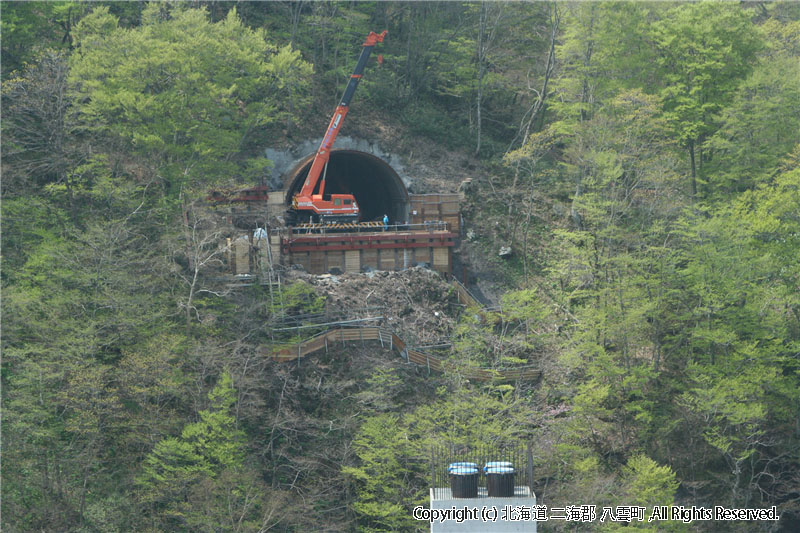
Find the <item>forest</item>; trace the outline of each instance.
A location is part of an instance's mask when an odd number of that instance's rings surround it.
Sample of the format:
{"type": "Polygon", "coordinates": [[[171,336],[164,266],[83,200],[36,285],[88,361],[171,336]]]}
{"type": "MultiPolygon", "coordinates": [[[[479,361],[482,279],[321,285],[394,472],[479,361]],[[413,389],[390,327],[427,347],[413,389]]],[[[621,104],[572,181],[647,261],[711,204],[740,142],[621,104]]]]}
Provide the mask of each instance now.
{"type": "Polygon", "coordinates": [[[506,444],[532,448],[537,502],[546,505],[644,506],[674,505],[778,510],[780,521],[541,522],[541,531],[799,531],[800,515],[800,2],[342,2],[300,1],[2,2],[2,27],[2,523],[4,532],[429,531],[429,524],[412,518],[413,506],[428,505],[431,447],[506,444]],[[225,290],[215,235],[195,209],[210,188],[257,185],[273,166],[263,150],[320,138],[369,31],[385,31],[381,65],[370,63],[348,117],[345,134],[385,146],[428,174],[417,176],[423,192],[455,192],[464,178],[472,178],[462,206],[466,230],[457,252],[472,284],[484,287],[494,306],[461,310],[447,281],[418,270],[371,278],[350,295],[363,305],[383,305],[398,333],[423,343],[448,342],[446,373],[421,373],[381,346],[343,345],[296,363],[279,363],[263,355],[317,330],[285,333],[280,325],[345,305],[339,292],[310,275],[288,274],[279,306],[263,286],[225,290]],[[525,365],[539,368],[540,380],[477,382],[464,378],[468,368],[498,369],[525,365]]]}

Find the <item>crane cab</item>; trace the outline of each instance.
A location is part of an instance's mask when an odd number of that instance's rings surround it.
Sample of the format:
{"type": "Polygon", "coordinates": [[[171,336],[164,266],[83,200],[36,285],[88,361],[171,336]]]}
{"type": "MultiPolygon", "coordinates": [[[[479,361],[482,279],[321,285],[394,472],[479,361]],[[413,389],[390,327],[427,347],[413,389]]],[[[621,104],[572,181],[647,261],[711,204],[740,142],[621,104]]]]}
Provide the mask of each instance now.
{"type": "Polygon", "coordinates": [[[360,213],[357,203],[353,195],[348,194],[314,195],[310,197],[295,196],[293,200],[293,209],[300,214],[296,222],[348,223],[359,221],[360,213]]]}
{"type": "Polygon", "coordinates": [[[314,206],[314,211],[318,214],[320,221],[324,223],[347,222],[358,222],[360,213],[354,196],[350,194],[333,194],[328,198],[327,196],[317,195],[312,196],[312,202],[314,206]]]}

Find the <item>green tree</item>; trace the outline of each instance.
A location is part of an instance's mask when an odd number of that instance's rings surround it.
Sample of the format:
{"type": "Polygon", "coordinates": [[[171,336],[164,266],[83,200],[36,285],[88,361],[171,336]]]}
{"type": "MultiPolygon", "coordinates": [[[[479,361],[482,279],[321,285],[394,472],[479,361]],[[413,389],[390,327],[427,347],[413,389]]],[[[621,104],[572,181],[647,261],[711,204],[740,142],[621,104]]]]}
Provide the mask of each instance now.
{"type": "Polygon", "coordinates": [[[706,171],[713,184],[712,192],[718,191],[727,194],[748,189],[773,176],[782,158],[792,151],[797,141],[796,131],[800,131],[800,116],[792,110],[800,109],[800,63],[794,47],[800,46],[798,23],[782,24],[772,21],[763,32],[769,36],[768,46],[760,62],[746,79],[740,84],[732,101],[719,115],[720,127],[706,142],[704,148],[708,155],[706,171]],[[795,36],[784,41],[780,37],[789,34],[795,36]]]}
{"type": "Polygon", "coordinates": [[[175,198],[182,188],[226,181],[251,169],[262,172],[263,164],[247,165],[252,156],[239,154],[248,147],[251,136],[286,113],[290,105],[301,104],[304,84],[311,68],[289,49],[279,51],[266,42],[264,33],[245,28],[232,9],[223,21],[211,24],[205,11],[177,5],[149,4],[142,13],[142,26],[127,30],[118,28],[117,21],[105,7],[99,7],[84,18],[75,30],[77,49],[71,60],[70,82],[75,86],[75,96],[82,104],[75,110],[86,128],[119,140],[131,150],[147,160],[175,198]]]}
{"type": "Polygon", "coordinates": [[[363,423],[353,444],[360,463],[358,467],[343,467],[343,473],[351,478],[357,487],[358,499],[353,505],[353,509],[360,517],[361,531],[368,532],[389,531],[413,527],[414,522],[403,502],[421,502],[424,493],[408,478],[407,465],[403,461],[408,461],[410,449],[400,418],[394,414],[382,414],[368,419],[363,423]]]}
{"type": "Polygon", "coordinates": [[[136,478],[141,490],[141,502],[149,506],[154,519],[164,520],[164,524],[180,527],[188,520],[192,510],[182,504],[194,486],[206,479],[213,479],[226,470],[236,471],[243,466],[245,434],[236,427],[236,422],[231,412],[236,399],[231,376],[226,372],[219,377],[218,382],[208,396],[209,409],[198,412],[200,420],[186,425],[178,438],[170,437],[159,441],[144,461],[141,474],[136,478]]]}
{"type": "Polygon", "coordinates": [[[567,126],[590,119],[598,107],[623,90],[649,88],[653,82],[651,71],[652,51],[646,40],[646,29],[653,16],[654,6],[644,3],[612,1],[583,4],[579,3],[565,6],[563,14],[563,29],[556,52],[561,72],[553,84],[556,98],[551,99],[550,105],[558,115],[557,124],[563,122],[567,126]]]}
{"type": "Polygon", "coordinates": [[[688,525],[679,522],[663,521],[648,522],[648,516],[655,506],[672,506],[675,501],[675,494],[679,485],[676,475],[669,466],[661,466],[646,455],[640,454],[630,458],[622,472],[622,483],[625,493],[625,505],[633,505],[645,508],[645,514],[644,521],[633,520],[629,523],[620,524],[610,523],[605,531],[617,531],[622,532],[628,530],[632,527],[638,529],[649,529],[655,531],[688,531],[688,525]]]}
{"type": "Polygon", "coordinates": [[[56,2],[10,2],[4,5],[1,23],[3,36],[2,43],[3,80],[7,79],[11,73],[21,69],[33,58],[48,49],[62,49],[71,48],[73,43],[72,32],[76,23],[87,8],[86,3],[58,1],[56,2]]]}
{"type": "Polygon", "coordinates": [[[699,2],[679,5],[667,11],[662,19],[652,25],[650,35],[656,48],[660,75],[665,83],[661,93],[664,103],[665,116],[670,122],[681,145],[687,149],[690,160],[692,197],[697,196],[697,177],[699,168],[701,180],[705,157],[701,145],[718,127],[717,116],[731,101],[738,86],[752,69],[756,54],[763,44],[749,12],[737,5],[712,2],[699,2]]]}
{"type": "Polygon", "coordinates": [[[726,207],[705,220],[691,219],[683,231],[688,244],[682,255],[683,266],[680,270],[688,312],[684,316],[688,349],[685,373],[689,387],[677,401],[685,413],[685,423],[699,430],[705,444],[724,460],[729,470],[720,489],[720,496],[742,504],[752,504],[763,475],[772,475],[770,462],[783,453],[784,445],[792,446],[795,438],[783,433],[777,420],[789,421],[797,416],[796,332],[799,324],[796,311],[798,303],[794,280],[798,271],[796,262],[787,258],[786,246],[797,247],[798,174],[796,161],[789,157],[775,183],[745,195],[731,207],[726,207]],[[770,206],[776,207],[774,213],[766,213],[770,206]]]}
{"type": "MultiPolygon", "coordinates": [[[[137,431],[136,417],[126,410],[118,383],[116,365],[125,351],[135,351],[140,338],[158,334],[164,326],[163,299],[150,297],[162,290],[156,260],[136,244],[138,239],[125,224],[93,223],[80,232],[72,230],[63,234],[60,228],[37,223],[32,235],[16,236],[16,245],[31,247],[19,257],[13,274],[6,275],[4,291],[3,385],[4,403],[4,436],[13,447],[13,460],[3,462],[4,495],[3,503],[9,525],[23,529],[65,529],[86,522],[85,510],[100,498],[118,493],[113,478],[135,459],[137,453],[114,455],[127,447],[129,433],[137,431]]],[[[28,203],[17,199],[10,204],[17,208],[28,203]]]]}

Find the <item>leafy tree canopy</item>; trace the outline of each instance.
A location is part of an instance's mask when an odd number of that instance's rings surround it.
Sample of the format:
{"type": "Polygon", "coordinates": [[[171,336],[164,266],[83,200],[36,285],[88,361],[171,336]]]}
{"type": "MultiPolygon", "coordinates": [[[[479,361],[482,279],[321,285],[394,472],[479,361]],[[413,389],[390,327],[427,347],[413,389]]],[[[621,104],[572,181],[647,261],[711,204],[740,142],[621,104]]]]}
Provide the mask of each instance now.
{"type": "Polygon", "coordinates": [[[311,66],[288,48],[280,50],[267,42],[264,32],[250,29],[243,25],[234,10],[229,11],[225,19],[217,23],[210,23],[203,9],[189,9],[184,6],[152,3],[143,10],[141,26],[130,29],[119,28],[117,20],[106,7],[98,7],[81,21],[75,31],[77,51],[72,57],[70,78],[81,104],[76,110],[87,130],[101,133],[120,140],[137,153],[150,159],[165,182],[173,188],[228,181],[248,169],[257,174],[263,172],[265,160],[255,157],[260,164],[246,164],[252,155],[238,161],[234,155],[247,148],[250,137],[278,119],[290,105],[302,101],[311,66]]]}

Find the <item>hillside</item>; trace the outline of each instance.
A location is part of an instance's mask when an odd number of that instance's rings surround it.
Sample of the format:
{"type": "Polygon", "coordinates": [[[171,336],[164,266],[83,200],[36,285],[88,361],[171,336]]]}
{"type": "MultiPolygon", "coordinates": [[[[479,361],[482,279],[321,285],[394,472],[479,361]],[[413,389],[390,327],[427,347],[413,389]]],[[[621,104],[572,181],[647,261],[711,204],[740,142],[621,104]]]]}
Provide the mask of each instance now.
{"type": "Polygon", "coordinates": [[[412,508],[428,505],[433,450],[531,450],[532,488],[547,509],[594,504],[597,519],[541,521],[541,531],[796,531],[800,525],[800,267],[800,3],[211,2],[11,2],[2,8],[2,531],[112,532],[117,531],[429,531],[429,523],[413,519],[412,508]],[[208,192],[265,183],[273,168],[265,150],[285,150],[321,138],[369,31],[389,31],[362,79],[341,134],[376,146],[400,160],[417,194],[462,191],[463,228],[451,269],[485,305],[467,305],[456,283],[429,268],[314,275],[297,268],[277,267],[262,278],[233,276],[225,255],[230,229],[206,210],[208,192]],[[658,505],[775,511],[781,519],[647,521],[658,505]],[[604,506],[624,517],[631,506],[644,508],[644,520],[600,520],[604,506]],[[317,348],[292,358],[313,338],[317,348]],[[338,340],[322,332],[347,329],[338,340]]]}

